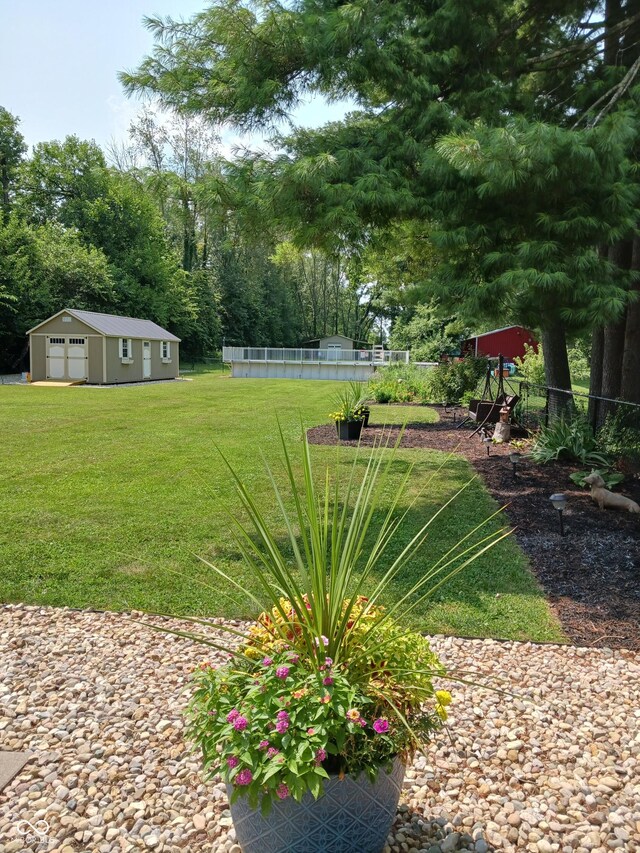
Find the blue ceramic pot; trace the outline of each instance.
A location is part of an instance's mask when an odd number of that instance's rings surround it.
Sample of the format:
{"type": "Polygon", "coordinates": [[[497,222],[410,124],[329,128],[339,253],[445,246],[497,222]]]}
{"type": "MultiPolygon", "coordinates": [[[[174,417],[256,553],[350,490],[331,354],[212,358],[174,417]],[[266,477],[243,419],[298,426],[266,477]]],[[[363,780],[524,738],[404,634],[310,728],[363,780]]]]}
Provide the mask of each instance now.
{"type": "MultiPolygon", "coordinates": [[[[246,797],[239,797],[230,808],[237,840],[244,853],[381,853],[395,817],[405,770],[404,764],[396,757],[390,774],[381,769],[374,784],[362,773],[355,779],[346,775],[342,780],[335,776],[325,781],[323,795],[316,801],[308,791],[299,804],[292,798],[275,802],[269,815],[263,817],[259,809],[250,808],[246,797]]],[[[232,788],[227,785],[228,795],[231,796],[232,788]]]]}

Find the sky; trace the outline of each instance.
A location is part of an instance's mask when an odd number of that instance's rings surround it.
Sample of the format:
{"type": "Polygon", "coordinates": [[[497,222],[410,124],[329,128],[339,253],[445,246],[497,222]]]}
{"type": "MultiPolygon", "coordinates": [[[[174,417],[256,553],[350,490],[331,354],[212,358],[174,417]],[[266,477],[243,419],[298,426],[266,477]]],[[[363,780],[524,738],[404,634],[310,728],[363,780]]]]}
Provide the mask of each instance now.
{"type": "MultiPolygon", "coordinates": [[[[0,105],[21,119],[19,128],[29,146],[74,134],[83,139],[92,139],[104,148],[110,141],[126,142],[128,126],[140,108],[140,102],[125,96],[117,77],[118,71],[134,69],[152,48],[153,40],[142,24],[143,16],[168,15],[174,18],[188,18],[206,6],[206,0],[57,0],[0,0],[0,105]]],[[[296,114],[296,123],[308,126],[316,126],[341,118],[345,111],[345,104],[327,105],[319,100],[302,107],[296,114]]],[[[222,134],[227,147],[241,140],[231,131],[222,134]]]]}

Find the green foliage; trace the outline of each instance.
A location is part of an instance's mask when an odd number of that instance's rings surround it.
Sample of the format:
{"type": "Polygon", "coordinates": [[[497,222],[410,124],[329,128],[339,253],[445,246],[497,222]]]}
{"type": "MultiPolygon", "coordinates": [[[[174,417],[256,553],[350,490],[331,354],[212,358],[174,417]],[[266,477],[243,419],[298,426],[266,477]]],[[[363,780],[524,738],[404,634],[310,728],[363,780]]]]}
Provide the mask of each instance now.
{"type": "Polygon", "coordinates": [[[487,367],[486,358],[478,358],[471,356],[466,356],[462,360],[445,362],[432,369],[429,375],[429,385],[430,401],[437,402],[456,403],[460,402],[464,394],[472,392],[476,389],[481,378],[485,375],[487,367]]]}
{"type": "Polygon", "coordinates": [[[607,453],[603,451],[602,446],[597,440],[590,425],[582,413],[577,412],[570,418],[564,416],[554,419],[547,427],[542,427],[529,454],[535,462],[542,464],[557,460],[575,461],[583,464],[604,467],[609,467],[610,461],[607,453]]]}
{"type": "Polygon", "coordinates": [[[586,345],[584,340],[577,340],[573,345],[568,348],[568,358],[571,378],[574,383],[588,383],[590,375],[590,342],[586,345]]]}
{"type": "Polygon", "coordinates": [[[4,107],[0,106],[0,223],[8,217],[15,193],[15,182],[18,169],[23,156],[27,149],[23,137],[18,130],[19,120],[7,111],[4,107]]]}
{"type": "Polygon", "coordinates": [[[543,350],[541,343],[538,345],[537,349],[527,343],[524,344],[525,354],[523,357],[515,357],[514,362],[525,381],[534,385],[546,386],[543,350]]]}
{"type": "Polygon", "coordinates": [[[604,424],[598,431],[597,436],[598,443],[604,452],[624,465],[631,465],[636,471],[640,471],[640,412],[636,407],[620,405],[616,411],[608,414],[604,424]]]}
{"type": "Polygon", "coordinates": [[[459,355],[461,341],[466,337],[467,331],[460,322],[451,317],[443,316],[435,303],[417,305],[414,310],[406,309],[398,314],[394,322],[389,341],[390,349],[411,350],[412,360],[438,362],[443,355],[459,355]]]}
{"type": "Polygon", "coordinates": [[[586,487],[585,478],[594,473],[598,474],[603,479],[605,488],[610,489],[624,480],[624,474],[617,471],[613,471],[609,468],[601,468],[575,472],[569,475],[570,479],[579,486],[586,487]]]}
{"type": "Polygon", "coordinates": [[[369,381],[368,386],[368,393],[377,403],[404,402],[430,402],[430,381],[429,377],[430,369],[408,364],[391,364],[383,367],[379,367],[369,381]]]}

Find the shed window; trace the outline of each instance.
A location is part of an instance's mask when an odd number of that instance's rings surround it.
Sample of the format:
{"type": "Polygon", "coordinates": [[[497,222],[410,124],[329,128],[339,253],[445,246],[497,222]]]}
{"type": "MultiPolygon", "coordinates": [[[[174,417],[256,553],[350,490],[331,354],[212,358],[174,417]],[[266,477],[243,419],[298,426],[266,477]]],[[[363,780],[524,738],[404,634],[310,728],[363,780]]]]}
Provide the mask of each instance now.
{"type": "Polygon", "coordinates": [[[63,337],[50,337],[49,339],[49,343],[52,344],[65,344],[65,340],[67,340],[63,337]]]}
{"type": "Polygon", "coordinates": [[[171,355],[170,350],[170,341],[161,341],[161,357],[164,359],[170,359],[171,355]]]}
{"type": "Polygon", "coordinates": [[[119,340],[120,358],[123,359],[127,359],[131,358],[132,352],[131,339],[123,339],[125,338],[119,340]]]}
{"type": "Polygon", "coordinates": [[[85,338],[69,338],[69,344],[74,345],[72,344],[79,345],[84,345],[85,343],[85,338]]]}

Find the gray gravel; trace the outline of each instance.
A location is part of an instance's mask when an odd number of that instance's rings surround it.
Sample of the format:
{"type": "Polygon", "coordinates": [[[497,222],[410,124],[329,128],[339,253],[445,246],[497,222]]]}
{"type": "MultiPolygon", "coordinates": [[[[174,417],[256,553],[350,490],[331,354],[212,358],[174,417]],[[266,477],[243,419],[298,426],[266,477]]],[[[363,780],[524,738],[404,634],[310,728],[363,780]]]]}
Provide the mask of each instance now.
{"type": "MultiPolygon", "coordinates": [[[[133,626],[128,615],[8,605],[0,608],[0,751],[32,751],[32,759],[0,795],[0,850],[105,853],[139,850],[241,853],[232,829],[224,786],[201,781],[197,756],[190,754],[183,740],[182,712],[191,668],[213,654],[186,641],[133,626]],[[36,836],[22,820],[41,830],[36,836]]],[[[455,686],[450,730],[425,757],[417,757],[407,772],[403,800],[386,850],[425,853],[504,850],[537,852],[640,851],[640,653],[436,637],[433,646],[450,665],[469,672],[472,682],[488,677],[516,695],[504,696],[474,687],[455,686]]]]}

